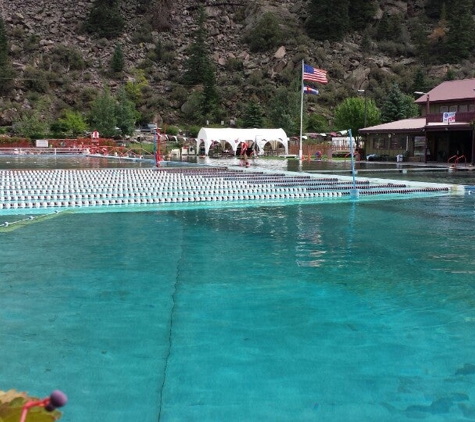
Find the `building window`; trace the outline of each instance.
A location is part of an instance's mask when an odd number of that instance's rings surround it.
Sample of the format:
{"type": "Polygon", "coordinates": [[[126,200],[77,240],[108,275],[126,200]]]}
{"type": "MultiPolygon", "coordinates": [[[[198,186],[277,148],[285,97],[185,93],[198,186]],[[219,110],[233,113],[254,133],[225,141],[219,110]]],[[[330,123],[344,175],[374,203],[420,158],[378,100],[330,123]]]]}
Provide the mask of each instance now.
{"type": "Polygon", "coordinates": [[[440,113],[448,112],[448,107],[446,106],[441,106],[440,109],[440,113]]]}
{"type": "Polygon", "coordinates": [[[404,136],[393,136],[391,137],[390,148],[392,150],[400,150],[405,149],[405,144],[406,144],[404,136]]]}
{"type": "Polygon", "coordinates": [[[373,139],[373,149],[376,150],[383,150],[387,149],[387,139],[385,138],[376,138],[378,139],[373,139]]]}
{"type": "Polygon", "coordinates": [[[471,112],[475,111],[475,106],[474,104],[470,104],[469,107],[469,111],[471,112]]]}
{"type": "Polygon", "coordinates": [[[459,108],[459,110],[457,111],[462,112],[467,112],[468,108],[468,106],[466,105],[460,105],[459,108]]]}
{"type": "Polygon", "coordinates": [[[456,105],[452,105],[451,107],[450,105],[449,111],[451,112],[455,112],[457,111],[457,107],[456,105]]]}

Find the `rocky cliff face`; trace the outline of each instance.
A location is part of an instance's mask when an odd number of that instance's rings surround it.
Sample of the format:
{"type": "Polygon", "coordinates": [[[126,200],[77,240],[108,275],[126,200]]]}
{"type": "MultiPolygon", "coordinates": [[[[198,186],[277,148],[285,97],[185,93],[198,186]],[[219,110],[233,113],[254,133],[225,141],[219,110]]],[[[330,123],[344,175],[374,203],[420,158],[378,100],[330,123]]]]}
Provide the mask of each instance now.
{"type": "MultiPolygon", "coordinates": [[[[243,33],[266,11],[273,11],[288,26],[299,28],[306,17],[306,0],[272,0],[229,2],[210,0],[206,4],[208,35],[212,57],[217,66],[218,80],[224,85],[232,83],[232,72],[227,71],[226,64],[230,59],[237,58],[243,62],[245,78],[258,69],[273,82],[283,70],[297,69],[303,57],[329,70],[333,81],[358,89],[363,87],[372,65],[391,73],[391,67],[397,63],[404,65],[412,64],[416,59],[399,58],[391,59],[383,55],[371,56],[363,55],[360,45],[362,37],[355,35],[340,43],[316,42],[307,43],[305,47],[294,42],[268,53],[251,54],[242,40],[243,33]],[[332,68],[339,71],[332,74],[332,68]]],[[[126,30],[122,38],[113,40],[97,39],[81,32],[81,25],[92,6],[93,0],[3,0],[2,14],[7,26],[14,65],[20,73],[30,66],[36,66],[58,46],[78,49],[88,66],[84,71],[74,73],[74,84],[99,88],[104,85],[104,68],[108,66],[117,43],[121,44],[126,62],[126,79],[135,76],[130,71],[146,58],[148,53],[155,48],[154,43],[132,43],[133,35],[144,25],[145,16],[138,15],[133,1],[123,2],[123,14],[126,18],[126,30]],[[32,40],[36,40],[35,45],[31,47],[32,40]]],[[[194,11],[201,2],[197,0],[175,0],[169,16],[169,32],[152,33],[153,38],[173,46],[174,57],[173,64],[157,65],[154,80],[150,81],[151,87],[158,95],[168,95],[171,87],[167,77],[171,65],[180,73],[186,58],[186,50],[191,41],[191,36],[196,28],[194,11]]],[[[422,6],[423,0],[403,1],[385,0],[375,17],[375,23],[386,12],[399,14],[405,18],[418,12],[422,6]]],[[[9,101],[29,106],[27,92],[19,85],[10,99],[3,99],[3,111],[9,101]]],[[[245,88],[226,104],[231,113],[235,112],[235,105],[246,90],[245,88]]],[[[16,113],[3,114],[2,124],[10,124],[16,113]]],[[[177,112],[170,111],[167,117],[171,120],[175,119],[177,112]]],[[[121,81],[107,80],[112,88],[121,81]]],[[[68,97],[59,87],[56,95],[68,97]]]]}

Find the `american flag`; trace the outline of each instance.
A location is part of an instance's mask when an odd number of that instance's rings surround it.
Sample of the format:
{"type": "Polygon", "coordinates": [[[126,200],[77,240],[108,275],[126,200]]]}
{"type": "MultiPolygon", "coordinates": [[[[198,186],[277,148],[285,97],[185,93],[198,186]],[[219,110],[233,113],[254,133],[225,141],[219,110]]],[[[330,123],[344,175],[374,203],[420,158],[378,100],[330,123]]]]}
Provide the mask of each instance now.
{"type": "Polygon", "coordinates": [[[318,82],[316,83],[326,84],[328,83],[327,72],[327,71],[315,68],[309,65],[304,64],[304,68],[303,79],[307,81],[318,82]]]}

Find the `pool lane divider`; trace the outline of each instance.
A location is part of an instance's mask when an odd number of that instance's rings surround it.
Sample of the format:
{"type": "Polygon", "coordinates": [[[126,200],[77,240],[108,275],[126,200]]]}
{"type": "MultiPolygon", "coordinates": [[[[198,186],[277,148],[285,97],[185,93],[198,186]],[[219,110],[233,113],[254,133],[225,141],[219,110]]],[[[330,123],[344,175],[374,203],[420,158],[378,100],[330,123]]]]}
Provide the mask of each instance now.
{"type": "Polygon", "coordinates": [[[350,180],[342,178],[301,175],[293,173],[266,172],[229,169],[224,167],[176,168],[168,168],[159,169],[138,169],[12,170],[0,171],[0,211],[20,214],[31,211],[58,210],[101,207],[157,205],[175,203],[229,202],[283,200],[314,201],[322,198],[357,197],[361,195],[376,195],[426,193],[446,193],[450,191],[448,185],[425,184],[410,186],[400,182],[391,183],[386,180],[374,183],[367,180],[350,180]]]}
{"type": "Polygon", "coordinates": [[[55,210],[47,214],[28,215],[23,218],[19,220],[9,221],[5,221],[2,223],[0,223],[0,233],[4,233],[11,232],[17,229],[25,227],[35,223],[42,222],[49,220],[56,217],[61,214],[64,214],[68,210],[63,210],[60,212],[59,210],[55,210]]]}

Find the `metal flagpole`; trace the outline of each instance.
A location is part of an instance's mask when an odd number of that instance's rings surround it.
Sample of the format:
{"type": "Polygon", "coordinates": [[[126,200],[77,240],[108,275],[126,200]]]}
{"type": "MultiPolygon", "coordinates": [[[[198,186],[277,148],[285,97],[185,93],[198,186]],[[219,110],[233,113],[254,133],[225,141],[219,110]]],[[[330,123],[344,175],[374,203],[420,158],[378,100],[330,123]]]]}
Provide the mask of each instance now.
{"type": "Polygon", "coordinates": [[[303,82],[304,74],[304,61],[302,58],[301,82],[301,100],[300,121],[300,128],[299,149],[299,160],[302,160],[303,155],[302,148],[302,141],[303,121],[303,109],[304,89],[304,80],[303,82]]]}

